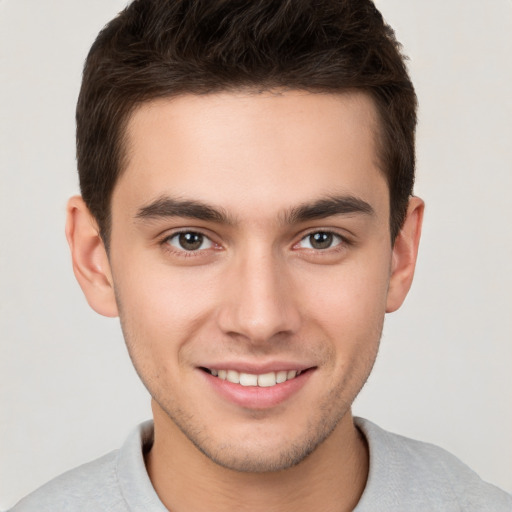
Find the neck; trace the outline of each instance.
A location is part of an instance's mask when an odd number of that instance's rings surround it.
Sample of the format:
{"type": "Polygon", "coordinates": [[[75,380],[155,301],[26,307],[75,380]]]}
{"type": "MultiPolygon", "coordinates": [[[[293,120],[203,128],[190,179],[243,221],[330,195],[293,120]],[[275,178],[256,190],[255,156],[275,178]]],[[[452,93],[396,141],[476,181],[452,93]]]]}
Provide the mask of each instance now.
{"type": "Polygon", "coordinates": [[[146,457],[146,464],[149,476],[162,503],[172,512],[226,512],[246,510],[253,512],[304,512],[314,510],[329,512],[339,512],[353,510],[363,492],[368,473],[368,449],[365,440],[355,426],[350,411],[343,418],[329,437],[311,454],[296,466],[283,471],[264,473],[247,473],[234,471],[217,465],[198,450],[168,418],[155,414],[155,435],[153,447],[146,457]]]}

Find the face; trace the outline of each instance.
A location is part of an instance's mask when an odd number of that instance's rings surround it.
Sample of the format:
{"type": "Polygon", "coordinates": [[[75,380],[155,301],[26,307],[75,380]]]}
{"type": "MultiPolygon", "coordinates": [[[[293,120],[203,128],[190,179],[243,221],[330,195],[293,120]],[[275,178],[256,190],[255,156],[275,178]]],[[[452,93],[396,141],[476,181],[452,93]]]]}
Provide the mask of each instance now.
{"type": "Polygon", "coordinates": [[[154,421],[176,425],[196,447],[222,466],[244,471],[266,471],[286,468],[302,460],[339,427],[368,375],[376,356],[388,297],[393,255],[389,230],[389,197],[385,179],[378,167],[375,145],[376,115],[371,101],[362,94],[327,95],[293,91],[280,93],[226,93],[161,100],[141,106],[130,120],[127,132],[128,160],[112,197],[112,231],[109,263],[122,327],[133,363],[160,412],[154,421]]]}

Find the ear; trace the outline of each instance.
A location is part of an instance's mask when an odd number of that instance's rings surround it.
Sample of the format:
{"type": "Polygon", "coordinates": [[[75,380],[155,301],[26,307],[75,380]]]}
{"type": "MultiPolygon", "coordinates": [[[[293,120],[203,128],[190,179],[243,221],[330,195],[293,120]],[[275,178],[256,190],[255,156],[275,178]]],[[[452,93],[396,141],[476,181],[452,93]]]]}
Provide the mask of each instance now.
{"type": "Polygon", "coordinates": [[[391,273],[387,297],[386,312],[389,313],[397,310],[403,303],[412,283],[417,257],[421,231],[424,209],[424,203],[419,197],[412,197],[409,202],[406,218],[402,228],[396,238],[393,248],[392,256],[391,273]]]}
{"type": "Polygon", "coordinates": [[[80,196],[74,196],[68,202],[67,208],[66,237],[71,251],[73,270],[76,278],[82,289],[89,304],[95,311],[104,316],[113,317],[118,315],[111,271],[107,253],[103,242],[99,234],[99,228],[94,218],[83,200],[80,196]]]}

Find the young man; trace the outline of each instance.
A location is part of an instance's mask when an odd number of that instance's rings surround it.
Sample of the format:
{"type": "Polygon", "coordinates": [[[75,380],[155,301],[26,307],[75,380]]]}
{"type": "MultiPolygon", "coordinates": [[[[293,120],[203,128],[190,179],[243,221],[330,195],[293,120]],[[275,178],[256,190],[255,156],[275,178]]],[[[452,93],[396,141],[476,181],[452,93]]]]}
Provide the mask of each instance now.
{"type": "Polygon", "coordinates": [[[421,228],[424,202],[412,195],[416,98],[392,32],[370,1],[190,1],[136,0],[101,32],[88,57],[77,112],[77,151],[82,195],[69,201],[67,231],[75,273],[90,305],[100,314],[119,317],[134,366],[152,397],[154,422],[141,425],[118,451],[61,476],[20,502],[13,510],[201,511],[258,510],[295,511],[512,510],[512,498],[482,480],[444,450],[387,433],[368,421],[351,417],[351,404],[368,377],[375,359],[385,313],[400,308],[412,281],[421,228]]]}

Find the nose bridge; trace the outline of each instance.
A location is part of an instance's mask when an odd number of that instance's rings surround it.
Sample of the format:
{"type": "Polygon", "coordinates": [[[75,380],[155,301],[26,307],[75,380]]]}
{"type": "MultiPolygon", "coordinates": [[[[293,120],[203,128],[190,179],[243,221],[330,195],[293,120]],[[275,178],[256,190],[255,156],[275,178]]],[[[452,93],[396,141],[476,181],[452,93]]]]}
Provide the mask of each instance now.
{"type": "Polygon", "coordinates": [[[221,321],[221,327],[225,332],[241,335],[253,342],[263,342],[268,341],[277,334],[292,333],[297,330],[300,319],[292,292],[292,287],[284,267],[285,263],[279,256],[273,253],[271,248],[260,247],[244,251],[239,255],[230,267],[229,274],[225,282],[227,299],[223,304],[220,317],[221,321]]]}

